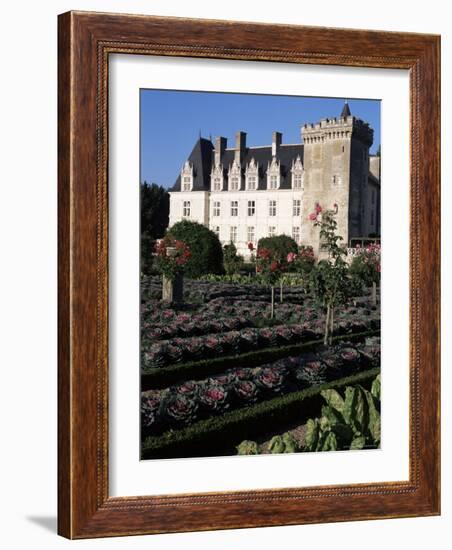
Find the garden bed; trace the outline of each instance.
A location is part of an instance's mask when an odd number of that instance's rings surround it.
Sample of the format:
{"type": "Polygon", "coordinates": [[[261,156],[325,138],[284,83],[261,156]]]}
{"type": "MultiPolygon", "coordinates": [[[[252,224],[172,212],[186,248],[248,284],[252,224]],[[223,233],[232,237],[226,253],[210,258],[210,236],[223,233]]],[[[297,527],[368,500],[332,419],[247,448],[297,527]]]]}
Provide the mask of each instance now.
{"type": "Polygon", "coordinates": [[[266,432],[273,430],[279,430],[281,426],[289,424],[295,417],[300,421],[316,415],[323,401],[320,394],[322,390],[332,388],[339,388],[347,385],[360,384],[364,386],[369,385],[380,371],[380,366],[333,381],[317,385],[261,402],[242,409],[224,413],[220,416],[214,416],[210,417],[178,430],[171,429],[159,435],[145,437],[141,449],[141,459],[158,458],[169,458],[224,455],[232,455],[236,453],[235,444],[245,439],[253,439],[266,432]]]}
{"type": "MultiPolygon", "coordinates": [[[[322,338],[296,344],[263,349],[251,352],[188,362],[183,364],[170,366],[158,369],[151,369],[142,373],[141,380],[141,391],[163,388],[183,380],[203,378],[221,373],[230,368],[237,368],[252,367],[293,355],[313,350],[323,344],[322,338]]],[[[352,342],[358,342],[366,337],[379,336],[380,330],[372,330],[357,333],[353,335],[348,334],[334,337],[332,342],[337,343],[346,340],[352,342]]]]}

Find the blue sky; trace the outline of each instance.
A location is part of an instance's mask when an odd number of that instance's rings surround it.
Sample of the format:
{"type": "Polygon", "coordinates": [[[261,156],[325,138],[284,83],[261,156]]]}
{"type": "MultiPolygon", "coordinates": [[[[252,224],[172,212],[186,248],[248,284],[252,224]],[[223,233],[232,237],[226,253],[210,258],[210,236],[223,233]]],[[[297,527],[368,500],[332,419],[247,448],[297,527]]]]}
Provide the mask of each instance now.
{"type": "MultiPolygon", "coordinates": [[[[300,126],[308,122],[317,122],[322,118],[339,116],[344,103],[344,98],[313,98],[309,97],[175,91],[142,89],[140,93],[141,105],[141,181],[154,182],[165,187],[171,187],[176,179],[183,163],[187,158],[200,134],[206,138],[220,136],[228,137],[228,147],[233,146],[235,133],[240,130],[247,132],[247,146],[270,145],[272,132],[276,130],[283,133],[283,143],[300,143],[300,126]]],[[[352,114],[368,122],[374,130],[374,143],[370,151],[375,153],[380,143],[380,100],[348,99],[349,105],[352,114]]]]}

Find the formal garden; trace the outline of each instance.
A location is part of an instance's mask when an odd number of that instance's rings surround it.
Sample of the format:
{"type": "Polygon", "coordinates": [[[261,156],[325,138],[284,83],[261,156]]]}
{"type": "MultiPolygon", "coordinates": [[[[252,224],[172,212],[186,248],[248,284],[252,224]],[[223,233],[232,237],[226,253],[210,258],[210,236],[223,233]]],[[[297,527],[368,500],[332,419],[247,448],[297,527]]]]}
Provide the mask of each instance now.
{"type": "Polygon", "coordinates": [[[322,245],[322,259],[318,260],[310,247],[299,246],[288,236],[269,237],[249,246],[250,256],[246,261],[238,255],[233,242],[222,247],[215,233],[195,222],[183,221],[176,224],[155,242],[142,241],[141,307],[141,406],[142,458],[156,458],[322,451],[378,448],[380,443],[380,312],[378,292],[380,273],[380,246],[374,243],[355,250],[351,260],[337,230],[333,212],[322,212],[320,205],[309,219],[318,229],[322,245]],[[143,255],[144,246],[153,252],[143,255]]]}

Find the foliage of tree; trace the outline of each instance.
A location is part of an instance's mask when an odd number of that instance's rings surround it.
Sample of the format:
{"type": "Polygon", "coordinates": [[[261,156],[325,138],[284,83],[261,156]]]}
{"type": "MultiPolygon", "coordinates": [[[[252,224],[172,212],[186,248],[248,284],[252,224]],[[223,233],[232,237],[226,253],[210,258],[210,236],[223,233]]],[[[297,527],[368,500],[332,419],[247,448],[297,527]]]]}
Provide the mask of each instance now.
{"type": "Polygon", "coordinates": [[[216,234],[205,226],[199,223],[187,220],[183,220],[173,225],[169,230],[167,234],[179,240],[183,240],[189,248],[191,255],[185,267],[185,275],[190,278],[196,278],[208,274],[223,274],[223,252],[221,244],[216,234]]]}
{"type": "Polygon", "coordinates": [[[358,248],[358,252],[354,256],[349,269],[349,272],[352,277],[355,284],[362,289],[364,287],[372,287],[372,299],[375,306],[376,304],[376,287],[380,280],[381,258],[381,249],[380,244],[370,244],[363,248],[358,248]]]}
{"type": "Polygon", "coordinates": [[[224,269],[227,275],[232,275],[238,273],[242,267],[244,263],[244,258],[240,255],[237,254],[237,247],[232,242],[223,246],[223,257],[224,269]]]}
{"type": "Polygon", "coordinates": [[[287,255],[287,259],[288,265],[290,271],[294,271],[298,273],[303,276],[309,273],[313,268],[315,263],[315,259],[314,252],[312,246],[308,246],[300,245],[298,249],[298,253],[291,252],[287,255]]]}
{"type": "Polygon", "coordinates": [[[316,267],[310,272],[309,286],[320,303],[326,310],[324,344],[331,344],[334,324],[334,311],[336,307],[346,302],[353,290],[348,274],[348,267],[345,258],[347,253],[345,247],[339,242],[344,239],[336,233],[338,224],[334,218],[334,212],[328,211],[323,212],[319,204],[315,212],[308,217],[314,224],[320,228],[320,240],[323,250],[328,251],[328,258],[319,261],[316,267]]]}
{"type": "Polygon", "coordinates": [[[289,253],[298,253],[298,245],[294,239],[286,235],[278,235],[271,237],[266,237],[259,239],[257,249],[266,249],[270,251],[272,255],[272,259],[281,263],[285,262],[289,253]]]}
{"type": "Polygon", "coordinates": [[[153,267],[153,255],[156,239],[162,238],[168,226],[169,220],[169,194],[167,190],[155,183],[149,184],[145,181],[140,186],[140,195],[141,249],[141,271],[146,274],[151,274],[153,267]]]}
{"type": "Polygon", "coordinates": [[[280,260],[277,252],[268,248],[264,248],[261,244],[257,251],[255,260],[257,273],[262,280],[271,287],[271,318],[275,317],[274,316],[275,285],[287,269],[287,259],[286,257],[280,260]]]}
{"type": "Polygon", "coordinates": [[[140,185],[141,233],[145,233],[154,239],[158,239],[163,237],[168,226],[169,222],[169,194],[166,189],[154,183],[148,184],[146,181],[140,185]]]}

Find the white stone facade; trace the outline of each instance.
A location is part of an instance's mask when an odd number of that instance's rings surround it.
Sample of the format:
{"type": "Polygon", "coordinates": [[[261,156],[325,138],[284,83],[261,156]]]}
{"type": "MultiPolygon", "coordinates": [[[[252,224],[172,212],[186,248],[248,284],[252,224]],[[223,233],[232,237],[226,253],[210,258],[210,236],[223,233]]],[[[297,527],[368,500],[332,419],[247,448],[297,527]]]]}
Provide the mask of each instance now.
{"type": "Polygon", "coordinates": [[[218,235],[223,245],[232,241],[236,245],[238,252],[245,257],[249,257],[248,242],[256,246],[259,239],[266,236],[286,234],[292,237],[301,245],[306,239],[304,232],[307,226],[302,220],[302,191],[297,189],[288,190],[272,190],[213,192],[197,191],[187,193],[183,192],[170,193],[170,226],[183,219],[199,222],[207,226],[218,235]],[[190,205],[187,212],[187,201],[190,205]],[[184,216],[184,203],[186,206],[184,216]]]}
{"type": "Polygon", "coordinates": [[[246,133],[237,132],[235,148],[226,148],[226,138],[217,138],[214,146],[210,141],[200,138],[188,160],[184,164],[174,188],[170,193],[170,226],[183,219],[199,222],[217,233],[222,244],[234,242],[240,254],[247,258],[250,254],[248,246],[251,241],[255,247],[261,237],[284,234],[292,237],[300,244],[313,246],[316,256],[319,248],[319,231],[308,218],[318,202],[324,209],[335,209],[339,232],[347,245],[351,238],[379,234],[380,183],[379,178],[379,158],[368,156],[374,133],[367,124],[351,115],[346,105],[340,117],[323,120],[316,124],[304,125],[301,130],[302,144],[283,145],[280,132],[273,132],[271,146],[246,148],[246,133]]]}

